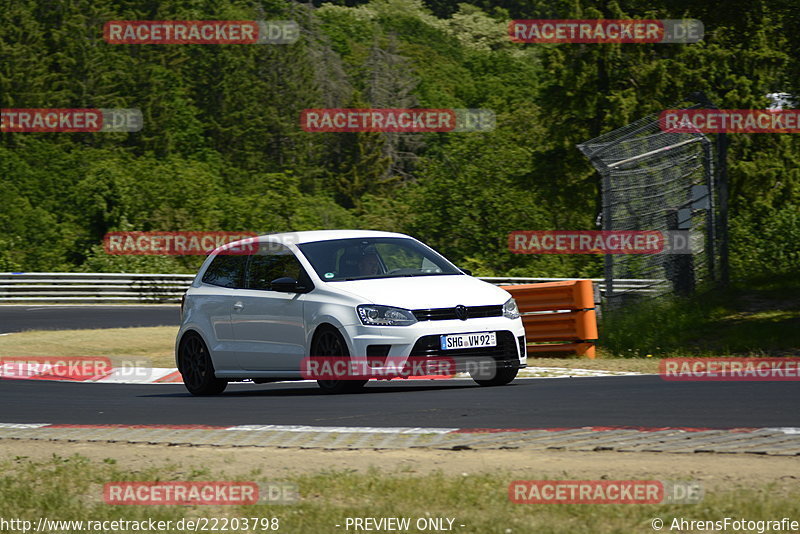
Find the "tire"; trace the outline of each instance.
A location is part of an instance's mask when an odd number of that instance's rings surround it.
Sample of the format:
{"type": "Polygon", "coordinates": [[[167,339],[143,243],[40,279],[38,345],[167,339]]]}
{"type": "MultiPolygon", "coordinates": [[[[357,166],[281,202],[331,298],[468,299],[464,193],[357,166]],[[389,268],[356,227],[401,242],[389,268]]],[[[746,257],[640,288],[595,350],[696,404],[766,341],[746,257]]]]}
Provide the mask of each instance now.
{"type": "MultiPolygon", "coordinates": [[[[338,356],[350,356],[344,339],[338,331],[332,327],[322,327],[317,332],[312,343],[310,353],[312,357],[317,356],[325,357],[338,356]]],[[[367,380],[317,380],[318,385],[323,392],[329,394],[352,393],[360,391],[367,382],[367,380]]]]}
{"type": "Polygon", "coordinates": [[[484,374],[479,374],[476,372],[470,372],[471,377],[478,385],[486,387],[507,385],[515,379],[518,373],[518,368],[515,367],[511,368],[502,367],[504,368],[497,367],[493,374],[494,376],[489,377],[484,374]]]}
{"type": "Polygon", "coordinates": [[[182,340],[179,347],[178,360],[179,370],[182,376],[185,387],[192,395],[200,396],[215,395],[222,393],[227,387],[227,380],[216,378],[213,363],[206,345],[200,336],[196,334],[187,334],[182,340]]]}

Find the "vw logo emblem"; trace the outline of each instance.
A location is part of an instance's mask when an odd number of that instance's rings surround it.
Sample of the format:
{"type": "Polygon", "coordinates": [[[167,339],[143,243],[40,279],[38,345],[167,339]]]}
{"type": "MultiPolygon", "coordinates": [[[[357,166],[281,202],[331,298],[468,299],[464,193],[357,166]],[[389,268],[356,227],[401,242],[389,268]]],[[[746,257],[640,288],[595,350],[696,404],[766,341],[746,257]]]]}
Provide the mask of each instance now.
{"type": "Polygon", "coordinates": [[[467,320],[468,316],[468,311],[466,306],[462,305],[457,305],[455,308],[455,314],[457,318],[463,321],[463,320],[467,320]]]}

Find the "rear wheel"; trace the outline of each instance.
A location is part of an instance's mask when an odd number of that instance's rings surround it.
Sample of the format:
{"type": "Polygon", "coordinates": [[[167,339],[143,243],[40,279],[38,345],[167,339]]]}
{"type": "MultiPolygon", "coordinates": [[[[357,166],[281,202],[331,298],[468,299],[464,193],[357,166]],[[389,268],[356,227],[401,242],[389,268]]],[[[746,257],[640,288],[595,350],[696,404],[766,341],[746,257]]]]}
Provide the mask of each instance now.
{"type": "MultiPolygon", "coordinates": [[[[311,356],[314,357],[348,357],[349,353],[345,341],[339,332],[332,327],[323,327],[315,336],[314,340],[311,347],[311,356]]],[[[323,392],[331,394],[348,393],[356,392],[362,389],[368,380],[317,380],[319,386],[323,392]]]]}
{"type": "Polygon", "coordinates": [[[190,393],[197,396],[214,395],[222,393],[227,388],[227,380],[216,378],[213,363],[206,345],[200,336],[196,334],[187,334],[182,340],[179,348],[178,359],[179,369],[185,386],[190,393]]]}
{"type": "Polygon", "coordinates": [[[477,371],[470,371],[470,375],[475,382],[481,386],[500,386],[508,384],[515,379],[518,373],[518,368],[504,368],[496,367],[493,372],[477,371]]]}

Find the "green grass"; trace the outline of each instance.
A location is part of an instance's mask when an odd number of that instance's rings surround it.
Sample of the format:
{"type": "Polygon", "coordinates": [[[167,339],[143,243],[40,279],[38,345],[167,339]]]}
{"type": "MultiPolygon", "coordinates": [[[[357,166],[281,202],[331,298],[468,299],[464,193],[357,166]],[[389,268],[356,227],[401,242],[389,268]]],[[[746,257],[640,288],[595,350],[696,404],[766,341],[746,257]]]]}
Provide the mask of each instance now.
{"type": "Polygon", "coordinates": [[[160,327],[143,327],[75,330],[35,330],[16,333],[0,337],[0,357],[33,356],[76,357],[109,357],[115,365],[128,365],[171,368],[175,366],[173,349],[178,327],[164,326],[160,327]]]}
{"type": "Polygon", "coordinates": [[[605,313],[600,326],[601,338],[598,344],[603,355],[620,357],[663,356],[800,356],[800,278],[795,273],[783,276],[742,281],[725,290],[707,290],[692,297],[654,300],[630,305],[619,311],[605,313]]]}
{"type": "MultiPolygon", "coordinates": [[[[674,517],[715,520],[728,516],[758,520],[800,516],[800,488],[765,484],[707,490],[704,500],[699,505],[590,505],[564,504],[532,505],[511,503],[507,496],[508,485],[512,480],[536,477],[512,471],[463,476],[434,473],[419,475],[397,471],[390,473],[375,470],[365,473],[350,471],[332,471],[284,479],[299,485],[301,500],[297,505],[213,506],[110,506],[102,502],[101,489],[104,482],[131,480],[226,480],[223,475],[202,469],[172,468],[129,470],[117,465],[115,460],[93,461],[77,455],[69,457],[54,456],[48,461],[34,462],[22,457],[0,463],[0,517],[36,520],[41,516],[61,520],[143,520],[148,518],[176,521],[183,518],[212,517],[279,517],[281,533],[342,533],[346,517],[455,517],[455,531],[467,533],[540,533],[575,532],[611,533],[650,532],[651,519],[658,516],[668,523],[674,517]]],[[[276,481],[257,469],[250,478],[239,476],[236,480],[276,481]]]]}

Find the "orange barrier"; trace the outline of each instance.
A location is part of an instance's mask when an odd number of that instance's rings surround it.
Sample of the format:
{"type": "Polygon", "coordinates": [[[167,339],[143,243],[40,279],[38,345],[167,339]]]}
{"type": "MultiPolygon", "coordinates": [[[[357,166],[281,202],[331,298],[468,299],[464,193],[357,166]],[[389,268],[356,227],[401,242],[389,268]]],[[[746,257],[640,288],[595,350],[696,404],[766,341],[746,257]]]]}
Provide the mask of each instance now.
{"type": "Polygon", "coordinates": [[[525,329],[528,353],[571,352],[591,358],[595,357],[595,342],[598,336],[593,287],[591,280],[577,280],[507,286],[500,286],[511,293],[518,305],[525,329]]]}

